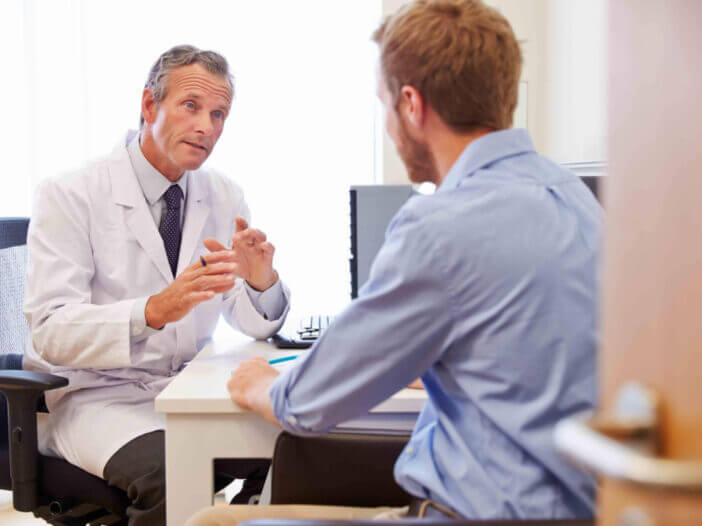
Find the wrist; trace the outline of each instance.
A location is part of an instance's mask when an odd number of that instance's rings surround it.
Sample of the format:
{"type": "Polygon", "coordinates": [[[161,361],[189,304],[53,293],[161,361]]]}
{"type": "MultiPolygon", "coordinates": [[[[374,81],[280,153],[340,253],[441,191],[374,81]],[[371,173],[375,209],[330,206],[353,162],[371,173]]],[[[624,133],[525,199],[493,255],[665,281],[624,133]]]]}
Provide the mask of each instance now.
{"type": "Polygon", "coordinates": [[[247,280],[248,285],[258,292],[262,292],[268,289],[274,285],[278,281],[279,277],[277,271],[273,270],[268,279],[264,280],[255,283],[247,280]]]}
{"type": "Polygon", "coordinates": [[[257,413],[270,422],[280,425],[274,415],[270,394],[270,390],[278,375],[277,373],[265,377],[258,385],[255,392],[252,397],[252,410],[257,413]]]}
{"type": "Polygon", "coordinates": [[[155,295],[148,298],[145,308],[145,321],[148,326],[154,329],[160,330],[166,323],[162,315],[158,306],[158,295],[155,295]]]}

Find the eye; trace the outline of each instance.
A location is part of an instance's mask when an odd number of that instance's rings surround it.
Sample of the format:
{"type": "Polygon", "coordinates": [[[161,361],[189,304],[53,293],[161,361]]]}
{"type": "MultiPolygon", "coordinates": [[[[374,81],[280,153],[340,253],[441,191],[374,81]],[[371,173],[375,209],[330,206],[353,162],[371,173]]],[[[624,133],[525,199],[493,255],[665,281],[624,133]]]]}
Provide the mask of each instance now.
{"type": "Polygon", "coordinates": [[[215,111],[212,114],[215,119],[220,120],[224,118],[224,112],[219,110],[215,111]]]}
{"type": "Polygon", "coordinates": [[[194,110],[195,108],[195,103],[191,101],[187,101],[183,103],[185,107],[190,110],[194,110]]]}

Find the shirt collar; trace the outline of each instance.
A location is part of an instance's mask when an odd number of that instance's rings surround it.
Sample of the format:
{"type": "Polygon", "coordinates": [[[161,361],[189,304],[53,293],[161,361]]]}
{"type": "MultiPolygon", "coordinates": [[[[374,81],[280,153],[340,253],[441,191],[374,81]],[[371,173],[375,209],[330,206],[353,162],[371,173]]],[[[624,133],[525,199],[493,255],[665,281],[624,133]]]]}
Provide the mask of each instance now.
{"type": "MultiPolygon", "coordinates": [[[[127,146],[127,150],[138,181],[145,196],[150,206],[157,202],[173,183],[162,174],[147,160],[142,151],[139,144],[139,134],[135,134],[127,146]]],[[[188,176],[189,172],[187,170],[176,182],[180,187],[183,193],[184,201],[186,196],[188,176]]]]}
{"type": "Polygon", "coordinates": [[[527,129],[509,129],[489,133],[473,141],[466,147],[452,166],[436,192],[440,192],[454,189],[459,186],[460,182],[464,177],[468,177],[478,170],[501,159],[522,153],[536,151],[527,129]]]}

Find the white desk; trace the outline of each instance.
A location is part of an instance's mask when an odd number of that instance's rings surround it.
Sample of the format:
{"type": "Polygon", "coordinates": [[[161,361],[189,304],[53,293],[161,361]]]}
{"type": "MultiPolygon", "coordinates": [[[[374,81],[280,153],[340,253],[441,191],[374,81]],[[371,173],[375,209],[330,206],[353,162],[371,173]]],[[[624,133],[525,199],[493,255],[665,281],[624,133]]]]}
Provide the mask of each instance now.
{"type": "MultiPolygon", "coordinates": [[[[279,350],[265,342],[218,341],[205,347],[198,355],[169,385],[155,400],[155,410],[166,415],[166,463],[167,523],[172,526],[181,525],[196,511],[213,503],[213,459],[218,458],[271,458],[275,441],[281,430],[253,413],[243,410],[231,401],[226,386],[232,371],[240,361],[256,356],[262,356],[268,359],[298,353],[279,350]]],[[[363,429],[369,427],[384,427],[379,422],[388,422],[391,429],[410,429],[426,398],[425,391],[405,389],[376,407],[364,418],[345,424],[346,428],[363,429]]]]}

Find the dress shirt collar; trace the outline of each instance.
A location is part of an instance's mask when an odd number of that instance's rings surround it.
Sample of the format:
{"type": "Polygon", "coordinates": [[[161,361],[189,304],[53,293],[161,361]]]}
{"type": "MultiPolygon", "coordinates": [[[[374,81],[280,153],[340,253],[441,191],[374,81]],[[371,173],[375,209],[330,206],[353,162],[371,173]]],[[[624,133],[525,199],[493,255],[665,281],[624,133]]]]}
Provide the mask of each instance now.
{"type": "MultiPolygon", "coordinates": [[[[127,148],[130,159],[137,178],[143,192],[150,206],[158,201],[173,183],[162,174],[147,160],[142,151],[139,144],[139,134],[137,133],[128,144],[127,148]]],[[[187,194],[187,184],[189,172],[187,171],[176,181],[183,193],[184,201],[187,194]]]]}
{"type": "Polygon", "coordinates": [[[498,160],[521,153],[535,151],[533,143],[527,130],[523,129],[509,129],[489,133],[475,140],[468,145],[454,163],[436,192],[441,192],[456,188],[464,177],[468,177],[481,168],[498,160]]]}

